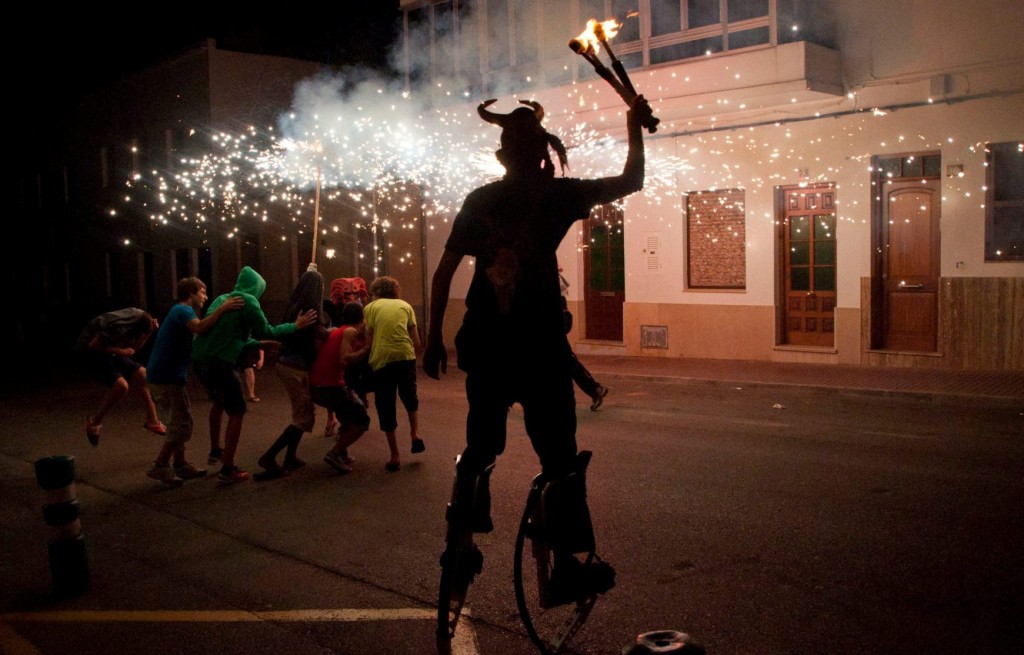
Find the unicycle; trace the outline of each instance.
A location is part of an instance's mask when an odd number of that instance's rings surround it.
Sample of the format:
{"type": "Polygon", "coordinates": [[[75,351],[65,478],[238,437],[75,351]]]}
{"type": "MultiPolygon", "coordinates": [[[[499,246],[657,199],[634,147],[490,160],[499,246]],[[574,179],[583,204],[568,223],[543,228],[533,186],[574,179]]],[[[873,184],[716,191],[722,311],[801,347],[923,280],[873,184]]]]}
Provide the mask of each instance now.
{"type": "MultiPolygon", "coordinates": [[[[450,655],[457,627],[464,610],[469,586],[477,575],[482,571],[483,555],[474,542],[470,513],[466,511],[457,511],[455,507],[457,488],[453,481],[452,494],[446,510],[446,545],[440,559],[441,572],[439,588],[436,643],[438,655],[450,655]]],[[[481,477],[488,476],[493,468],[492,464],[481,477]]]]}
{"type": "MultiPolygon", "coordinates": [[[[514,560],[514,589],[521,619],[532,641],[544,655],[556,655],[568,649],[586,621],[596,601],[597,593],[583,591],[570,603],[558,603],[550,594],[550,585],[554,564],[554,557],[544,533],[543,501],[549,482],[541,473],[533,479],[515,541],[514,560]]],[[[592,550],[587,554],[585,566],[600,560],[592,550]]]]}

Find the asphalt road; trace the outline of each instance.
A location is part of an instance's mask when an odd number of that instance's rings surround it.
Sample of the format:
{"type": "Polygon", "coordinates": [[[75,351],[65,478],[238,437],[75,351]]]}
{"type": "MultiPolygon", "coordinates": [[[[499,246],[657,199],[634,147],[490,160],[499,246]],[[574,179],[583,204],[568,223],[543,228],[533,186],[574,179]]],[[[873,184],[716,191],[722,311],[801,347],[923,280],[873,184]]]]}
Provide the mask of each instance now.
{"type": "MultiPolygon", "coordinates": [[[[763,654],[1020,653],[1024,642],[1024,408],[1010,405],[808,389],[695,385],[629,379],[607,381],[613,390],[598,413],[578,394],[579,446],[594,451],[588,489],[601,555],[617,569],[618,586],[599,601],[578,642],[578,653],[616,655],[641,631],[668,629],[689,633],[713,655],[763,654]]],[[[320,459],[330,443],[318,434],[305,436],[299,453],[309,464],[285,480],[224,486],[209,478],[168,489],[144,476],[161,440],[141,428],[144,413],[134,398],[112,410],[98,449],[87,445],[81,424],[103,389],[72,380],[0,400],[0,653],[303,654],[432,653],[438,565],[454,456],[460,451],[465,410],[461,374],[453,371],[439,383],[420,375],[421,427],[428,451],[405,456],[402,472],[385,473],[386,445],[376,426],[350,451],[358,459],[353,474],[338,477],[320,459]],[[91,588],[72,599],[52,598],[42,494],[32,464],[47,455],[74,456],[91,588]]],[[[495,532],[480,538],[485,570],[471,590],[472,619],[459,653],[534,653],[516,613],[511,574],[514,530],[536,463],[515,407],[510,415],[509,445],[493,476],[495,532]]],[[[287,401],[272,370],[258,374],[259,402],[246,418],[238,462],[248,468],[288,422],[287,401]]],[[[195,460],[206,459],[206,400],[195,390],[195,460]]],[[[400,419],[399,443],[408,451],[408,435],[400,419]]]]}

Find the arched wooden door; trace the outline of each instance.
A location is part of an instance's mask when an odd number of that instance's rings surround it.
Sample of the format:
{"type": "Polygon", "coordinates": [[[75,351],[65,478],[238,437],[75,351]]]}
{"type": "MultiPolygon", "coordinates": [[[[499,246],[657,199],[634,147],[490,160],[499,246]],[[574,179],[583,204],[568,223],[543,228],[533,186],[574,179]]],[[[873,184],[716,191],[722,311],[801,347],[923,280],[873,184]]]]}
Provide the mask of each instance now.
{"type": "Polygon", "coordinates": [[[937,180],[920,180],[912,182],[894,183],[885,187],[882,228],[885,246],[883,250],[883,285],[885,297],[885,349],[918,352],[934,352],[937,347],[937,302],[939,275],[939,184],[937,180]]]}

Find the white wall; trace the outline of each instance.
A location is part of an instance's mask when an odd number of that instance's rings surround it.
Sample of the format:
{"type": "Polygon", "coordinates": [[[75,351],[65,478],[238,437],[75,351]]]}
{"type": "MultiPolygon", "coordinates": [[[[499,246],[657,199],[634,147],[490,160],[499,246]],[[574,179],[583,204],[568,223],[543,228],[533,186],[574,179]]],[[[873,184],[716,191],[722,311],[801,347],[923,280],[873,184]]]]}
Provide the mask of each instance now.
{"type": "MultiPolygon", "coordinates": [[[[836,18],[838,44],[848,96],[830,96],[779,109],[789,113],[789,121],[759,126],[759,116],[723,113],[711,119],[689,120],[672,103],[687,104],[676,87],[699,62],[677,65],[632,75],[639,90],[650,98],[657,114],[675,117],[647,139],[649,178],[659,171],[659,158],[681,169],[667,186],[659,178],[657,190],[629,198],[626,210],[627,302],[770,306],[775,303],[775,187],[799,182],[798,169],[808,169],[811,181],[838,184],[838,306],[859,307],[860,279],[870,275],[870,160],[873,155],[939,150],[943,164],[964,164],[964,178],[943,178],[942,227],[942,276],[1024,276],[1024,263],[984,263],[984,153],[980,146],[987,141],[1024,139],[1024,3],[1017,0],[983,0],[971,4],[952,0],[870,0],[855,2],[828,0],[836,18]],[[741,292],[698,292],[685,290],[683,192],[735,186],[746,189],[747,289],[741,292]],[[656,276],[645,271],[645,241],[652,232],[662,236],[662,270],[656,276]],[[993,96],[945,105],[971,96],[993,96]],[[751,126],[709,129],[714,125],[751,126]],[[891,108],[874,115],[873,108],[891,108]]],[[[549,109],[549,128],[564,135],[575,116],[564,114],[587,93],[601,102],[586,105],[588,122],[608,126],[609,133],[621,137],[621,102],[598,81],[531,94],[549,109]]],[[[570,299],[579,299],[583,289],[578,230],[563,241],[559,258],[572,285],[570,299]]],[[[431,231],[428,270],[433,270],[448,232],[444,229],[431,231]]],[[[466,261],[453,286],[452,298],[465,297],[471,263],[466,261]]],[[[730,59],[732,67],[742,71],[743,57],[730,59]]],[[[702,79],[701,88],[716,88],[715,80],[702,79]]],[[[719,75],[734,75],[735,71],[724,65],[719,75]]]]}

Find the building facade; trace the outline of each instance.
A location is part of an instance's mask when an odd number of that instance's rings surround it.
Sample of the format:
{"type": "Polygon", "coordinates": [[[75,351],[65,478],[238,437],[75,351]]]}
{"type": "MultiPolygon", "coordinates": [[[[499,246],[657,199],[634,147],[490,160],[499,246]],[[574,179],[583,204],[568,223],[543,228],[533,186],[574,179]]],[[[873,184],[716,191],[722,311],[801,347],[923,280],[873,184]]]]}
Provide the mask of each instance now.
{"type": "MultiPolygon", "coordinates": [[[[1024,47],[1024,4],[990,0],[969,6],[950,0],[912,0],[904,3],[776,0],[449,0],[403,2],[408,78],[468,99],[467,112],[484,98],[499,98],[498,111],[508,111],[517,99],[534,99],[545,105],[547,128],[569,141],[580,123],[622,140],[624,102],[587,61],[565,46],[591,19],[617,19],[621,31],[607,43],[661,120],[656,132],[647,135],[649,188],[617,207],[601,207],[561,244],[560,257],[577,321],[572,335],[578,352],[660,357],[686,357],[966,369],[1024,370],[1024,47]]],[[[445,329],[453,335],[469,278],[468,265],[456,283],[445,329]]],[[[434,230],[427,245],[432,270],[448,232],[434,230]]],[[[608,47],[597,56],[608,65],[608,47]]]]}

